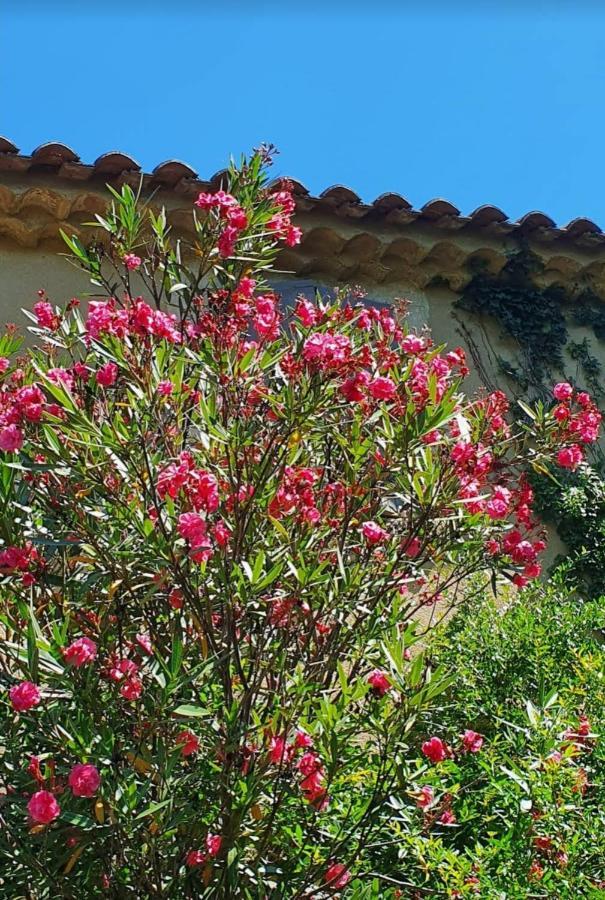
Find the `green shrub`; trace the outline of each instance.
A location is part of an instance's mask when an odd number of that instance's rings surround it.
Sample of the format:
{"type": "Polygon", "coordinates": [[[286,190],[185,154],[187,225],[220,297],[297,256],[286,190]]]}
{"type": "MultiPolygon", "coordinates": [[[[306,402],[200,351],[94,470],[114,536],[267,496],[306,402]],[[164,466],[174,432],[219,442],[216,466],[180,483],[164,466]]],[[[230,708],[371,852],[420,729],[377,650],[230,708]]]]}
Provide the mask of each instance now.
{"type": "Polygon", "coordinates": [[[605,657],[601,632],[605,617],[602,600],[584,604],[564,585],[568,574],[563,568],[550,586],[532,586],[501,609],[490,596],[462,611],[436,638],[431,650],[435,662],[457,674],[439,709],[431,711],[432,722],[427,733],[440,738],[452,755],[435,764],[419,759],[405,792],[391,798],[392,814],[388,824],[393,840],[376,848],[375,868],[400,881],[402,891],[409,883],[442,896],[495,898],[499,899],[605,897],[605,750],[599,737],[605,718],[605,657]],[[479,752],[465,752],[460,736],[469,728],[485,738],[479,752]],[[433,791],[433,801],[427,808],[410,812],[409,796],[419,798],[422,787],[433,791]],[[450,824],[441,821],[443,814],[455,816],[450,824]]]}

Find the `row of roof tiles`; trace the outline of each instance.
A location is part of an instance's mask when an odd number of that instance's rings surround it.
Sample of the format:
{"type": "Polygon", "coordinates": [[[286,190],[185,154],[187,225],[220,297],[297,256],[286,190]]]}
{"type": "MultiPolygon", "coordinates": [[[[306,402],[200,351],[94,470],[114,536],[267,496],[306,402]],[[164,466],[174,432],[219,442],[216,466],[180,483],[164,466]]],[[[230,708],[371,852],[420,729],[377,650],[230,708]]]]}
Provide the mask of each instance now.
{"type": "MultiPolygon", "coordinates": [[[[396,193],[384,193],[368,205],[351,189],[338,185],[330,187],[315,198],[299,181],[289,178],[299,211],[307,212],[317,209],[330,212],[349,219],[377,219],[396,225],[418,221],[450,230],[476,228],[504,235],[515,231],[547,242],[566,238],[585,247],[605,245],[605,235],[600,227],[588,218],[576,218],[559,228],[551,217],[540,211],[529,212],[516,221],[511,221],[501,209],[488,204],[479,207],[466,217],[446,199],[433,199],[417,210],[403,197],[396,193]]],[[[169,160],[158,165],[149,173],[141,173],[141,166],[131,157],[121,152],[113,151],[103,154],[92,164],[84,164],[72,149],[61,143],[51,142],[40,145],[29,156],[22,154],[14,143],[0,135],[0,170],[21,174],[37,172],[51,174],[77,182],[96,180],[143,179],[145,187],[156,187],[183,194],[194,194],[201,190],[217,188],[225,178],[226,170],[221,170],[208,179],[201,179],[193,168],[177,159],[169,160]]]]}

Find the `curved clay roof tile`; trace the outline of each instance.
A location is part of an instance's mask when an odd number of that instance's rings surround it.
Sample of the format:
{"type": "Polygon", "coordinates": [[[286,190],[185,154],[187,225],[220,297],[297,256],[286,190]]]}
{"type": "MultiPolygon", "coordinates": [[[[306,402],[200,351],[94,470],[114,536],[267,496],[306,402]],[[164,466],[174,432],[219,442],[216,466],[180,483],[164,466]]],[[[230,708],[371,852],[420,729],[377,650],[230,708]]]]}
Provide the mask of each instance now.
{"type": "Polygon", "coordinates": [[[356,193],[346,186],[338,185],[327,187],[320,195],[320,199],[338,205],[350,203],[355,204],[361,203],[361,199],[356,193]]]}
{"type": "Polygon", "coordinates": [[[570,221],[563,229],[566,234],[573,237],[578,237],[585,234],[601,234],[602,230],[598,225],[588,218],[579,217],[570,221]]]}
{"type": "Polygon", "coordinates": [[[281,176],[269,182],[268,188],[272,191],[278,191],[288,188],[294,196],[308,196],[310,192],[309,191],[302,182],[287,176],[281,176]]]}
{"type": "Polygon", "coordinates": [[[209,180],[209,184],[212,191],[215,191],[226,186],[228,175],[229,177],[229,169],[225,168],[216,172],[209,180]]]}
{"type": "Polygon", "coordinates": [[[41,165],[60,166],[65,163],[79,162],[80,158],[69,146],[56,142],[47,142],[37,147],[31,155],[33,165],[41,165]]]}
{"type": "Polygon", "coordinates": [[[470,218],[473,224],[483,227],[493,224],[504,222],[508,220],[508,216],[500,209],[492,205],[487,204],[479,207],[470,214],[470,218]]]}
{"type": "Polygon", "coordinates": [[[426,203],[421,209],[421,213],[423,218],[431,220],[436,220],[446,216],[458,216],[460,212],[452,203],[444,199],[436,198],[426,203]]]}
{"type": "Polygon", "coordinates": [[[557,227],[555,221],[541,211],[532,211],[527,213],[518,220],[516,224],[521,227],[526,229],[545,228],[557,227]]]}
{"type": "Polygon", "coordinates": [[[109,176],[116,176],[125,171],[140,171],[141,166],[131,157],[118,151],[110,151],[97,158],[94,163],[94,169],[95,173],[109,176]]]}
{"type": "Polygon", "coordinates": [[[162,162],[153,169],[152,174],[153,178],[161,183],[170,187],[174,187],[182,178],[186,178],[197,179],[197,172],[186,164],[175,159],[162,162]]]}
{"type": "Polygon", "coordinates": [[[12,142],[8,139],[0,135],[0,153],[15,154],[19,152],[19,148],[12,142]]]}
{"type": "Polygon", "coordinates": [[[396,193],[389,192],[379,195],[372,203],[373,208],[382,212],[389,212],[395,210],[408,210],[412,209],[412,204],[403,197],[396,193]]]}

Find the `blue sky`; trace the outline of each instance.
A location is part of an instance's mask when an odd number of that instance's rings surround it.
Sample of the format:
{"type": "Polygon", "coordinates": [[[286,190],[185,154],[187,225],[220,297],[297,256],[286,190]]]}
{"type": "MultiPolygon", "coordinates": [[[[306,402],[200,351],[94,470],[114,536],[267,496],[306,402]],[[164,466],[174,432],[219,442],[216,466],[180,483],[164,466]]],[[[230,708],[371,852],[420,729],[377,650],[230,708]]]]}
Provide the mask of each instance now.
{"type": "Polygon", "coordinates": [[[562,224],[579,214],[593,218],[605,228],[605,190],[602,177],[605,128],[605,4],[578,2],[424,2],[294,2],[159,0],[80,2],[23,0],[5,5],[0,15],[0,130],[25,152],[50,139],[67,142],[87,163],[111,148],[129,152],[147,171],[166,158],[181,158],[206,177],[224,166],[229,157],[268,140],[280,147],[275,173],[293,175],[315,193],[334,183],[346,184],[368,201],[385,191],[399,191],[417,207],[435,196],[447,197],[465,213],[486,202],[495,203],[512,217],[540,208],[562,224]]]}

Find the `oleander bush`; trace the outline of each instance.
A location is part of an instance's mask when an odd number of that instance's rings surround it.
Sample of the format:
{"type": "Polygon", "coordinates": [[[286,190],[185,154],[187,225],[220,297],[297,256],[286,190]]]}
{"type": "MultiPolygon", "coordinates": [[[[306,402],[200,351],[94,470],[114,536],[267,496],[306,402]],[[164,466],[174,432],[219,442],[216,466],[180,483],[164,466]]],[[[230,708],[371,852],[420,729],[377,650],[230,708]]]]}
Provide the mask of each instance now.
{"type": "Polygon", "coordinates": [[[420,839],[447,859],[464,840],[448,819],[449,799],[425,804],[455,838],[444,842],[417,828],[419,798],[408,787],[425,777],[416,763],[420,752],[447,759],[427,785],[437,790],[456,765],[475,767],[482,793],[486,762],[496,751],[468,721],[454,739],[444,701],[459,702],[459,661],[446,654],[435,665],[426,632],[463,599],[471,619],[486,584],[523,586],[539,575],[544,540],[534,517],[526,472],[552,464],[574,469],[597,434],[601,417],[588,396],[560,383],[551,406],[526,407],[527,421],[511,423],[504,394],[464,395],[464,352],[435,347],[428,336],[408,330],[404,309],[367,308],[355,292],[304,298],[286,310],[269,285],[279,243],[300,241],[288,185],[269,186],[263,149],[231,169],[222,190],[198,196],[193,211],[197,240],[189,247],[173,239],[164,213],[147,208],[129,187],[123,187],[89,239],[65,234],[72,260],[90,275],[94,296],[57,307],[42,291],[31,315],[35,348],[21,352],[18,335],[9,330],[0,341],[0,663],[4,690],[0,704],[0,895],[9,898],[184,897],[257,898],[383,897],[400,890],[387,844],[421,858],[420,839]]]}

